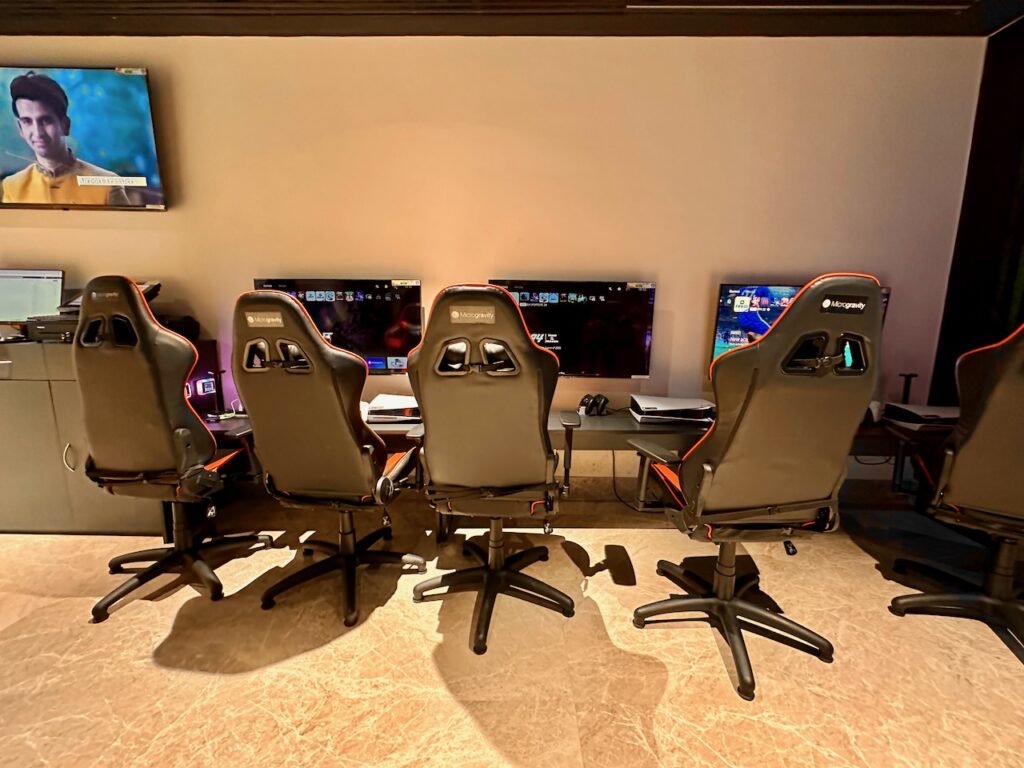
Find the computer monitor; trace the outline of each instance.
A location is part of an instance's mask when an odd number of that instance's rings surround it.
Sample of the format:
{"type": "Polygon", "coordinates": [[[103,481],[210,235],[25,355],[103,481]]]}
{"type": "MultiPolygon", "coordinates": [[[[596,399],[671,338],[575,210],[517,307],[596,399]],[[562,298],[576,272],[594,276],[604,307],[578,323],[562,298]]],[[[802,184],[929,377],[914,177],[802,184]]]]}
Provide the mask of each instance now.
{"type": "Polygon", "coordinates": [[[655,283],[649,282],[580,281],[492,279],[490,283],[507,289],[518,303],[531,334],[538,344],[556,353],[560,361],[560,375],[617,378],[644,378],[649,377],[655,292],[655,283]]]}
{"type": "MultiPolygon", "coordinates": [[[[746,283],[720,285],[716,314],[716,322],[711,360],[729,350],[752,342],[764,334],[774,323],[801,289],[803,285],[763,285],[746,283]]],[[[883,317],[887,309],[891,288],[882,287],[883,317]]]]}
{"type": "Polygon", "coordinates": [[[0,269],[0,323],[22,323],[31,317],[51,315],[56,314],[61,303],[64,273],[60,270],[8,269],[0,269]]]}
{"type": "Polygon", "coordinates": [[[422,328],[421,281],[402,279],[324,279],[256,278],[254,288],[279,290],[295,296],[308,311],[318,329],[330,344],[363,356],[372,374],[402,373],[406,371],[409,353],[421,340],[422,328]]]}

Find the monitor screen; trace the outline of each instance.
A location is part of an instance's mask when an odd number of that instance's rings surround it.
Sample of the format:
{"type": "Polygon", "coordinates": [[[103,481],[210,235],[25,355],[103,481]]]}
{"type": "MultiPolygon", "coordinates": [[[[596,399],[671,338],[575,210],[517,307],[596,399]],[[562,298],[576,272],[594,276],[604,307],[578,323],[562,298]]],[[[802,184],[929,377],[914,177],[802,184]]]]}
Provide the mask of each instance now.
{"type": "Polygon", "coordinates": [[[76,68],[0,67],[0,206],[23,206],[63,208],[165,209],[164,193],[158,166],[147,75],[145,68],[76,68]]]}
{"type": "MultiPolygon", "coordinates": [[[[750,343],[764,334],[774,323],[801,289],[803,285],[722,284],[719,291],[712,354],[712,360],[728,350],[750,343]]],[[[890,288],[882,287],[883,315],[887,310],[890,288]]]]}
{"type": "Polygon", "coordinates": [[[59,270],[28,270],[0,269],[0,322],[21,323],[32,317],[57,314],[61,301],[63,282],[63,272],[59,270]]]}
{"type": "Polygon", "coordinates": [[[507,289],[518,303],[531,334],[538,344],[556,353],[559,358],[561,375],[617,378],[644,378],[649,376],[655,292],[655,284],[651,282],[575,281],[491,279],[490,283],[507,289]]]}
{"type": "Polygon", "coordinates": [[[260,278],[254,280],[254,288],[279,290],[290,294],[302,302],[318,329],[329,343],[364,357],[371,374],[400,373],[407,369],[408,353],[421,341],[422,325],[420,280],[378,279],[314,279],[260,278]]]}

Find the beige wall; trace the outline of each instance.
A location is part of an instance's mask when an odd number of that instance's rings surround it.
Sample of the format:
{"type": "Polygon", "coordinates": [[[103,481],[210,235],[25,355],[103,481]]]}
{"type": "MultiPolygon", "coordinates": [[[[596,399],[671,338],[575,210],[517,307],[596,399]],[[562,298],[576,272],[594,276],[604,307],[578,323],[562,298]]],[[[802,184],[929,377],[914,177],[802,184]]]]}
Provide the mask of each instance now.
{"type": "MultiPolygon", "coordinates": [[[[658,281],[652,379],[648,383],[562,381],[558,401],[568,403],[585,391],[689,394],[700,390],[706,367],[716,285],[727,278],[792,281],[839,268],[874,272],[894,290],[884,343],[885,395],[898,392],[897,371],[919,371],[918,393],[926,393],[958,217],[985,44],[983,39],[709,39],[373,38],[369,39],[77,38],[0,38],[5,63],[149,66],[153,83],[163,172],[172,202],[167,213],[0,210],[0,265],[65,267],[72,286],[105,271],[162,279],[177,308],[194,312],[208,332],[229,339],[231,305],[255,275],[420,277],[427,301],[445,284],[497,276],[634,278],[658,281]]],[[[373,381],[371,391],[407,389],[405,378],[387,377],[373,381]]]]}

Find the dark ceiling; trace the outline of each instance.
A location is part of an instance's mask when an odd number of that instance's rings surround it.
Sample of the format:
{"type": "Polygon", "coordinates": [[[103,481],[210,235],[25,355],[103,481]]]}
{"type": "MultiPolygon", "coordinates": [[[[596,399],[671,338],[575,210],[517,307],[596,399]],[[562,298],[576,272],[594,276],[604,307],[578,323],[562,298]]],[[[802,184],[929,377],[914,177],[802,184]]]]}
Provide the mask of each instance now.
{"type": "Polygon", "coordinates": [[[744,35],[751,36],[900,35],[986,36],[1024,15],[1024,0],[789,0],[552,0],[247,0],[0,0],[0,34],[35,35],[362,35],[437,35],[706,36],[744,35]]]}

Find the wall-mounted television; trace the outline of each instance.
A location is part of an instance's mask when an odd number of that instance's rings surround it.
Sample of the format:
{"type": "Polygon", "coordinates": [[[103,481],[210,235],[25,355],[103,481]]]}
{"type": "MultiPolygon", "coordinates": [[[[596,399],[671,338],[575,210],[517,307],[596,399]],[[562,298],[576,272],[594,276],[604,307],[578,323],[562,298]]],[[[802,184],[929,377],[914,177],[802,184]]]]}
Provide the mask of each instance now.
{"type": "MultiPolygon", "coordinates": [[[[712,360],[728,350],[751,343],[768,331],[801,289],[803,285],[770,285],[743,283],[738,284],[720,284],[716,313],[716,320],[711,358],[712,360]]],[[[887,310],[891,289],[882,287],[883,315],[887,310]]]]}
{"type": "Polygon", "coordinates": [[[164,210],[165,198],[158,162],[146,68],[84,68],[0,67],[0,207],[19,207],[164,210]]]}
{"type": "Polygon", "coordinates": [[[257,289],[270,289],[286,292],[298,299],[307,310],[317,328],[330,344],[363,356],[372,375],[406,372],[409,352],[420,342],[422,334],[422,310],[420,280],[402,279],[330,279],[256,278],[253,285],[257,289]]]}
{"type": "Polygon", "coordinates": [[[646,282],[491,279],[490,283],[507,289],[519,305],[528,328],[535,341],[558,355],[561,375],[615,378],[647,378],[649,374],[654,310],[655,283],[646,282]]]}

